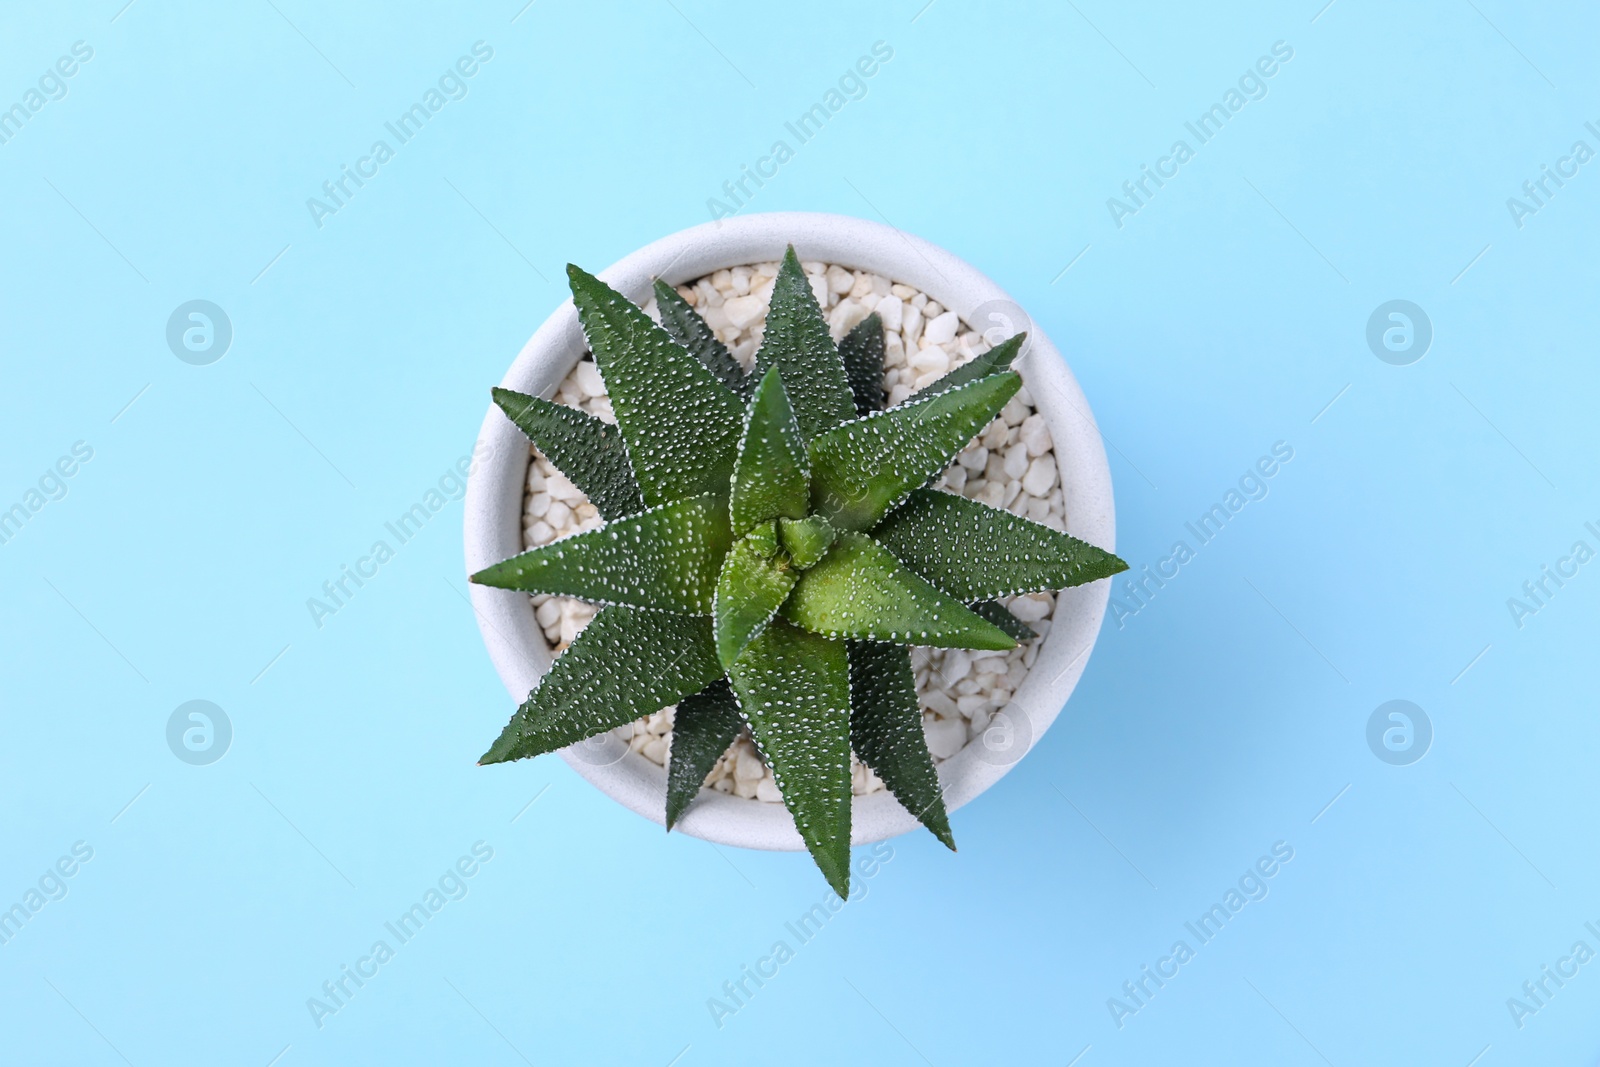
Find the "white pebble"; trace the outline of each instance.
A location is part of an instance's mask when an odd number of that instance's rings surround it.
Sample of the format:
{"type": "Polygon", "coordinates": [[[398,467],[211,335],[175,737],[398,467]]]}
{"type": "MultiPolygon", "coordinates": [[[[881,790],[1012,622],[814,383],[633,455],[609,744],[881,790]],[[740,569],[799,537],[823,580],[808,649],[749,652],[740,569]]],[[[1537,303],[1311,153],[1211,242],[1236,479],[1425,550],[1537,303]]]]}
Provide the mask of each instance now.
{"type": "Polygon", "coordinates": [[[825,310],[830,307],[836,298],[829,285],[825,274],[809,274],[808,279],[817,303],[825,310]]]}
{"type": "Polygon", "coordinates": [[[708,304],[698,309],[706,323],[714,332],[718,332],[729,327],[730,323],[723,302],[719,299],[719,303],[713,306],[708,304]]]}
{"type": "Polygon", "coordinates": [[[902,333],[907,349],[914,348],[923,330],[923,316],[921,311],[915,304],[905,311],[903,318],[902,333]]]}
{"type": "Polygon", "coordinates": [[[883,297],[877,304],[874,310],[879,314],[886,330],[891,333],[898,333],[901,329],[903,324],[905,307],[901,299],[891,293],[883,297]]]}
{"type": "Polygon", "coordinates": [[[1040,456],[1032,460],[1023,479],[1023,486],[1031,496],[1044,496],[1055,486],[1058,472],[1053,456],[1040,456]]]}
{"type": "Polygon", "coordinates": [[[966,744],[967,732],[964,720],[958,716],[953,718],[936,719],[931,722],[925,722],[925,733],[930,753],[936,758],[947,759],[954,755],[966,744]]]}
{"type": "Polygon", "coordinates": [[[764,317],[766,310],[765,302],[754,294],[742,296],[736,296],[726,301],[721,310],[728,324],[740,330],[745,329],[759,318],[764,317]]]}
{"type": "Polygon", "coordinates": [[[580,362],[575,366],[571,376],[586,399],[602,396],[606,391],[600,373],[595,363],[587,360],[580,362]]]}
{"type": "Polygon", "coordinates": [[[759,756],[752,748],[744,748],[739,754],[735,767],[735,777],[744,780],[758,780],[764,776],[766,769],[759,756]]]}
{"type": "Polygon", "coordinates": [[[942,345],[953,340],[959,325],[959,318],[953,311],[944,313],[929,321],[924,335],[929,343],[942,345]]]}
{"type": "Polygon", "coordinates": [[[898,333],[892,331],[886,335],[885,348],[885,367],[892,368],[904,364],[906,355],[904,343],[898,333]]]}
{"type": "Polygon", "coordinates": [[[549,476],[547,480],[547,490],[553,498],[572,503],[576,503],[584,499],[584,495],[573,483],[560,473],[556,473],[549,476]]]}
{"type": "Polygon", "coordinates": [[[1052,441],[1043,416],[1036,413],[1027,417],[1020,426],[1019,438],[1024,445],[1030,457],[1036,457],[1051,449],[1052,441]]]}
{"type": "Polygon", "coordinates": [[[825,276],[830,289],[837,294],[845,294],[850,292],[855,282],[855,278],[848,270],[836,265],[828,266],[825,276]]]}
{"type": "Polygon", "coordinates": [[[1003,471],[1008,479],[1019,479],[1029,470],[1029,458],[1025,445],[1019,443],[1014,445],[1006,452],[1003,463],[1003,471]]]}
{"type": "Polygon", "coordinates": [[[1008,427],[1018,427],[1030,413],[1028,408],[1014,394],[1001,411],[1001,416],[1008,427]]]}
{"type": "Polygon", "coordinates": [[[830,333],[836,341],[841,338],[868,316],[869,312],[866,306],[853,300],[846,300],[841,302],[828,316],[830,333]]]}
{"type": "Polygon", "coordinates": [[[941,348],[930,344],[909,356],[908,365],[913,369],[923,374],[932,373],[935,377],[942,376],[949,368],[949,355],[941,348]]]}
{"type": "Polygon", "coordinates": [[[1042,619],[1049,615],[1053,609],[1053,604],[1047,595],[1031,594],[1014,598],[1007,607],[1020,620],[1031,623],[1042,619]]]}

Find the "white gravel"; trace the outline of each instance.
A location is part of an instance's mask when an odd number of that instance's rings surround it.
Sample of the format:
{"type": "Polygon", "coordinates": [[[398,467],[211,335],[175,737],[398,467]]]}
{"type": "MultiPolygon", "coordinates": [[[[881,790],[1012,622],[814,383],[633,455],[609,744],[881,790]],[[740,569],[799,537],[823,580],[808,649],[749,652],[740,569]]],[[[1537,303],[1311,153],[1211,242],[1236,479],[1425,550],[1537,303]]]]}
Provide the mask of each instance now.
{"type": "MultiPolygon", "coordinates": [[[[836,341],[874,310],[882,317],[886,330],[885,386],[891,406],[992,346],[929,296],[877,275],[816,262],[803,264],[836,341]]],[[[1006,705],[1032,665],[1055,610],[1055,596],[1045,593],[1011,598],[1008,607],[1041,634],[1009,652],[915,648],[913,660],[929,746],[936,763],[948,759],[987,727],[994,712],[1006,705]]],[[[991,425],[963,451],[938,483],[940,487],[1064,530],[1065,512],[1050,434],[1025,385],[991,425]]],[[[777,262],[727,268],[678,288],[747,369],[754,364],[777,262]]],[[[537,450],[532,450],[525,497],[524,544],[529,548],[603,524],[596,510],[537,450]]],[[[741,736],[711,771],[706,786],[759,801],[781,803],[775,780],[747,736],[741,736]]],[[[594,607],[566,597],[534,596],[535,613],[553,652],[560,653],[595,615],[594,607]]],[[[553,399],[616,422],[593,359],[586,356],[560,384],[553,399]]],[[[665,767],[674,708],[665,708],[615,732],[636,752],[665,767]]],[[[882,781],[852,757],[853,793],[860,795],[884,789],[882,781]]],[[[653,299],[645,310],[658,318],[653,299]]]]}

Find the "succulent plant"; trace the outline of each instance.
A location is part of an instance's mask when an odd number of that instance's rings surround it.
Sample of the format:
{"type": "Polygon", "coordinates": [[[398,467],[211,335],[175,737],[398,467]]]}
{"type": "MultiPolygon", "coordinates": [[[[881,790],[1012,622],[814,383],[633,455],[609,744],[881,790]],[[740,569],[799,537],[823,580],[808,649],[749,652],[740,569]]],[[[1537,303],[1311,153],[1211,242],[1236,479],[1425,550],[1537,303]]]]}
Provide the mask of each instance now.
{"type": "Polygon", "coordinates": [[[668,830],[687,810],[716,761],[745,728],[770,768],[804,843],[835,892],[848,896],[852,750],[937,839],[955,848],[915,689],[910,645],[1006,650],[1033,633],[995,600],[1082,584],[1126,569],[1119,558],[1062,532],[972,500],[928,487],[1020,388],[1021,378],[1009,366],[1021,348],[1020,334],[961,366],[893,408],[884,410],[882,321],[872,314],[836,345],[792,246],[775,277],[762,344],[748,374],[684,298],[659,280],[655,288],[661,323],[596,278],[569,265],[573,300],[615,413],[616,425],[534,396],[496,388],[493,399],[562,473],[589,497],[605,524],[517,555],[471,576],[482,585],[589,600],[601,608],[542,678],[480,762],[501,763],[557,750],[675,704],[665,803],[668,830]]]}

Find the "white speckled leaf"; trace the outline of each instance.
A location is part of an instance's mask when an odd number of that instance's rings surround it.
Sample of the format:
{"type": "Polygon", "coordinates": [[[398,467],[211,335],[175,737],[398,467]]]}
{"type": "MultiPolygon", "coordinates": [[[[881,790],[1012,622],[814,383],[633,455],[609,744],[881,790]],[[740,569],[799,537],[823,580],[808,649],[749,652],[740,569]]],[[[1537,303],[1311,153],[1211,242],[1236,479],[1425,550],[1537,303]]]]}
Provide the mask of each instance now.
{"type": "Polygon", "coordinates": [[[726,385],[747,400],[757,380],[748,375],[706,322],[673,287],[658,279],[654,285],[662,326],[676,341],[692,353],[726,385]]]}
{"type": "Polygon", "coordinates": [[[740,539],[726,555],[716,585],[714,609],[714,628],[719,658],[724,665],[731,665],[746,646],[771,620],[795,584],[798,573],[780,559],[770,558],[748,538],[740,539]]]}
{"type": "Polygon", "coordinates": [[[818,436],[808,444],[812,463],[812,506],[842,529],[866,531],[905,499],[909,493],[944,468],[975,434],[991,421],[1020,386],[1020,377],[1013,372],[991,375],[955,389],[854,420],[818,436]]]}
{"type": "Polygon", "coordinates": [[[848,643],[851,697],[851,746],[860,760],[873,770],[905,808],[952,850],[956,850],[938,778],[927,743],[909,648],[899,645],[854,641],[848,643]]]}
{"type": "Polygon", "coordinates": [[[801,520],[779,519],[777,523],[778,539],[796,569],[803,571],[813,566],[824,556],[835,540],[837,532],[824,515],[812,514],[801,520]]]}
{"type": "Polygon", "coordinates": [[[884,380],[885,339],[882,318],[877,312],[873,312],[846,334],[838,346],[852,391],[858,415],[863,416],[883,408],[885,399],[884,380]]]}
{"type": "Polygon", "coordinates": [[[579,409],[502,388],[491,390],[494,401],[560,472],[590,499],[602,517],[611,519],[641,511],[645,507],[619,429],[579,409]]]}
{"type": "Polygon", "coordinates": [[[756,746],[774,774],[785,803],[808,850],[834,890],[842,898],[848,897],[851,800],[849,728],[850,714],[849,672],[845,644],[796,629],[777,619],[743,652],[728,673],[756,746]]]}
{"type": "Polygon", "coordinates": [[[1019,642],[1024,642],[1039,637],[1038,632],[1026,622],[1016,616],[1005,606],[993,600],[971,602],[968,606],[977,614],[992,622],[1019,642]]]}
{"type": "Polygon", "coordinates": [[[489,764],[530,757],[559,749],[652,713],[700,690],[724,673],[716,657],[710,618],[623,607],[608,607],[601,610],[553,664],[479,763],[489,764]]]}
{"type": "Polygon", "coordinates": [[[644,502],[650,506],[707,492],[726,492],[742,425],[743,405],[738,396],[640,309],[601,281],[569,264],[568,271],[574,302],[618,421],[644,502]]]}
{"type": "Polygon", "coordinates": [[[734,532],[741,535],[759,523],[781,517],[801,519],[809,510],[810,463],[780,374],[775,368],[764,375],[749,402],[732,481],[730,500],[730,515],[734,532]]]}
{"type": "Polygon", "coordinates": [[[1110,576],[1128,568],[1120,558],[1074,537],[985,504],[942,491],[918,489],[907,502],[873,530],[873,537],[913,570],[953,596],[968,601],[1067,588],[1110,576]]]}
{"type": "Polygon", "coordinates": [[[830,335],[825,318],[791,245],[787,250],[774,285],[754,374],[759,378],[775,366],[780,370],[803,434],[809,438],[856,416],[855,401],[840,354],[830,335]]]}
{"type": "Polygon", "coordinates": [[[1026,337],[1025,333],[1010,338],[986,352],[953,369],[915,393],[907,402],[934,395],[996,373],[1008,370],[1017,356],[1026,337]]]}
{"type": "Polygon", "coordinates": [[[1011,636],[909,570],[893,554],[865,534],[842,532],[828,554],[816,565],[803,573],[780,611],[783,617],[803,629],[835,639],[849,638],[927,646],[1004,650],[1016,645],[1011,636]]]}
{"type": "Polygon", "coordinates": [[[718,572],[732,542],[723,498],[712,493],[666,504],[613,521],[600,528],[573,535],[507,559],[473,575],[471,580],[480,584],[523,591],[571,596],[601,604],[616,604],[690,614],[711,614],[718,572]]]}
{"type": "Polygon", "coordinates": [[[666,805],[666,826],[669,831],[694,800],[717,761],[733,742],[744,725],[738,704],[725,678],[719,678],[703,690],[679,701],[676,706],[670,743],[666,805]]]}

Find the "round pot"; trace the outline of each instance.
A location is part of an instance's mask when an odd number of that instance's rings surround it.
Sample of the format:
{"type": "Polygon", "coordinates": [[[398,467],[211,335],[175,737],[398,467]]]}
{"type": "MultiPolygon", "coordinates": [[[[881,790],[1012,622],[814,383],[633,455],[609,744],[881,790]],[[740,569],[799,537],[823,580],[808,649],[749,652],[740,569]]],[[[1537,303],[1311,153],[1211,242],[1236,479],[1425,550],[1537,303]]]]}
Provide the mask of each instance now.
{"type": "MultiPolygon", "coordinates": [[[[820,213],[780,212],[735,217],[690,228],[647,245],[600,272],[599,277],[637,304],[648,301],[656,277],[675,285],[727,267],[779,259],[790,242],[803,261],[821,261],[873,272],[920,290],[978,329],[1001,327],[998,337],[1026,328],[1032,339],[1016,364],[1053,438],[1070,534],[1114,552],[1113,489],[1107,460],[1088,402],[1054,346],[994,282],[969,264],[932,244],[877,222],[820,213]]],[[[1085,668],[1109,599],[1109,581],[1100,581],[1061,592],[1051,628],[1029,673],[990,729],[938,767],[947,807],[953,812],[993,785],[1036,743],[1059,714],[1085,668]]],[[[492,404],[479,434],[479,464],[469,480],[465,504],[465,553],[468,574],[523,551],[521,518],[530,453],[525,436],[492,404]]],[[[471,599],[489,655],[514,702],[520,703],[550,665],[552,657],[527,594],[472,584],[471,599]]],[[[716,843],[759,849],[799,850],[804,847],[785,806],[704,789],[676,828],[716,843]]],[[[569,765],[598,789],[639,814],[664,825],[666,770],[636,752],[596,758],[594,746],[577,745],[562,752],[569,765]]],[[[538,395],[554,388],[588,349],[570,298],[530,337],[500,385],[538,395]]],[[[920,825],[889,792],[854,797],[851,841],[860,845],[908,832],[920,825]]]]}

